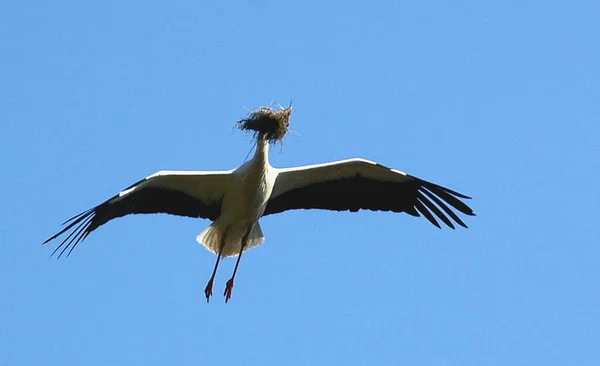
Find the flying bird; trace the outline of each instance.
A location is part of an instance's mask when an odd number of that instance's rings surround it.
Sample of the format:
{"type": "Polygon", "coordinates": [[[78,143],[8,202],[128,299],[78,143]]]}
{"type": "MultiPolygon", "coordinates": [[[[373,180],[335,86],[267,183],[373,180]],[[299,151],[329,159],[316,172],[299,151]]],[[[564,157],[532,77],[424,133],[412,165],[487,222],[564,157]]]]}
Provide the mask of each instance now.
{"type": "Polygon", "coordinates": [[[461,200],[471,198],[458,192],[368,160],[358,158],[313,165],[288,168],[273,168],[268,161],[269,145],[282,140],[288,130],[292,107],[275,109],[270,107],[250,112],[248,116],[237,123],[240,129],[253,132],[257,147],[252,158],[237,168],[226,171],[160,171],[133,184],[104,202],[67,220],[60,231],[46,240],[44,244],[64,234],[68,234],[51,254],[67,255],[94,230],[114,219],[131,214],[148,214],[161,213],[212,220],[211,224],[195,238],[216,256],[216,262],[204,292],[208,303],[212,294],[213,283],[221,257],[237,256],[233,274],[226,284],[224,294],[226,303],[231,297],[235,278],[243,252],[262,243],[265,239],[259,223],[261,217],[296,209],[319,209],[356,212],[360,210],[403,212],[413,216],[423,216],[432,224],[440,228],[438,220],[454,230],[456,224],[467,227],[457,213],[474,216],[472,209],[461,200]]]}

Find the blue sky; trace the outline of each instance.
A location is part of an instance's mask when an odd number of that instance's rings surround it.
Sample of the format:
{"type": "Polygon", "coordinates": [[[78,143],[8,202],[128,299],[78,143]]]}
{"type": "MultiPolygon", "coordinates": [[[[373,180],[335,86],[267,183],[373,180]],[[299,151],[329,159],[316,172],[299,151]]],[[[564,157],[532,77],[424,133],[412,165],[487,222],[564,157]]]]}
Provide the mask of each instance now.
{"type": "Polygon", "coordinates": [[[144,2],[62,2],[10,1],[0,4],[0,97],[2,189],[0,279],[0,365],[328,364],[491,365],[596,365],[600,361],[599,208],[600,98],[600,5],[597,1],[561,2],[353,2],[331,1],[283,3],[268,1],[215,3],[178,1],[160,4],[144,2]],[[293,211],[261,220],[267,242],[243,256],[231,302],[226,305],[220,295],[235,261],[223,261],[210,305],[202,295],[215,258],[194,240],[209,222],[154,214],[115,220],[90,235],[67,259],[48,259],[55,244],[40,246],[70,216],[99,203],[141,178],[162,169],[219,170],[241,165],[251,146],[251,138],[232,127],[247,110],[275,102],[295,104],[291,128],[301,136],[292,134],[270,154],[274,167],[303,165],[353,157],[365,157],[471,195],[476,217],[466,219],[469,229],[436,229],[424,219],[401,214],[362,212],[293,211]]]}

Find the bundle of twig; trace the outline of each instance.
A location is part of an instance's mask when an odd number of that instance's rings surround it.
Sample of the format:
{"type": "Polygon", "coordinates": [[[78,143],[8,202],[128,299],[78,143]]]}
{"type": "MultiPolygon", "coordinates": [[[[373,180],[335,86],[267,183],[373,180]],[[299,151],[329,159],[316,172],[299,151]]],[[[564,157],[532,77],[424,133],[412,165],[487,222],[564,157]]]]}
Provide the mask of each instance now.
{"type": "Polygon", "coordinates": [[[253,131],[255,135],[263,134],[267,140],[272,143],[283,140],[284,137],[288,130],[290,116],[292,109],[291,105],[286,108],[281,107],[277,110],[271,107],[263,107],[255,111],[250,111],[248,117],[240,120],[237,123],[239,129],[246,131],[253,131]]]}

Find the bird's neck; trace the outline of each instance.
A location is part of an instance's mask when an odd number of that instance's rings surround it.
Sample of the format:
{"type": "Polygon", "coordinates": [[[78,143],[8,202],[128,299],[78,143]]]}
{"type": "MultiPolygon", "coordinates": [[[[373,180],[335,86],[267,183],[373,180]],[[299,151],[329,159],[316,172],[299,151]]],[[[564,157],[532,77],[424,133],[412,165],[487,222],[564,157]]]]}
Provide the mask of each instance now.
{"type": "Polygon", "coordinates": [[[269,144],[266,138],[262,134],[258,136],[256,150],[254,156],[254,160],[264,165],[268,164],[268,160],[269,144]]]}

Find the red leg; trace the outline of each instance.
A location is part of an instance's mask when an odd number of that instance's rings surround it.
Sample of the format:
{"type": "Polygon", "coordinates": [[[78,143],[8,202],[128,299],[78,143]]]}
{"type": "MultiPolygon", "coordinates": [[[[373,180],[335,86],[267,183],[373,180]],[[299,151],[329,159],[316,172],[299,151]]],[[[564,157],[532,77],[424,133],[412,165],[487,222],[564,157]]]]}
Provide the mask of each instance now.
{"type": "Polygon", "coordinates": [[[231,278],[227,281],[225,290],[224,292],[225,300],[226,304],[231,297],[234,284],[234,279],[239,265],[243,250],[247,244],[248,237],[252,228],[252,226],[251,226],[246,233],[242,239],[241,244],[240,250],[234,269],[233,273],[231,278]]]}
{"type": "Polygon", "coordinates": [[[210,297],[211,295],[212,297],[212,292],[213,284],[216,273],[221,257],[222,252],[225,246],[227,234],[227,231],[225,231],[221,240],[221,242],[217,256],[216,262],[211,276],[206,286],[205,290],[204,290],[207,301],[208,304],[210,297]]]}

